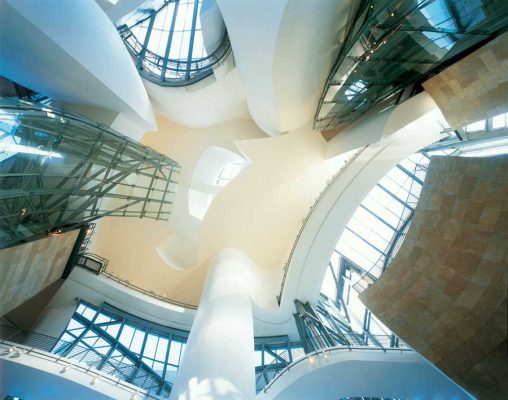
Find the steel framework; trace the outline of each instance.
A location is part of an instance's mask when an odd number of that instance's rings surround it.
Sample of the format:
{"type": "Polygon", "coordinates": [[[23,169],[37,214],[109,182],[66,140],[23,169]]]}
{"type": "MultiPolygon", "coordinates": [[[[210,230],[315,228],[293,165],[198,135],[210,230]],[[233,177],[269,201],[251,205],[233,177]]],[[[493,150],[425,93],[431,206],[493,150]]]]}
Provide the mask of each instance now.
{"type": "Polygon", "coordinates": [[[125,17],[125,22],[120,22],[118,30],[140,73],[144,78],[162,86],[185,86],[199,81],[212,74],[213,70],[223,63],[228,57],[231,52],[231,46],[226,29],[216,49],[209,55],[196,57],[194,53],[195,42],[203,42],[195,39],[195,35],[199,28],[199,12],[201,5],[201,0],[192,0],[192,2],[181,2],[177,0],[160,0],[151,4],[152,8],[148,8],[144,5],[132,15],[125,17]],[[171,57],[171,53],[176,49],[180,50],[180,46],[186,50],[185,54],[179,58],[171,57]],[[190,34],[182,40],[180,31],[187,22],[191,23],[184,32],[190,34]],[[165,44],[158,46],[159,51],[154,51],[154,43],[158,41],[165,44]]]}
{"type": "Polygon", "coordinates": [[[345,38],[326,82],[315,116],[314,126],[316,130],[325,131],[350,123],[372,108],[385,109],[413,94],[417,88],[416,84],[426,79],[429,74],[440,70],[456,59],[508,29],[508,2],[496,0],[482,0],[466,2],[459,0],[362,0],[351,19],[345,38]]]}
{"type": "Polygon", "coordinates": [[[87,121],[84,117],[43,105],[21,101],[1,99],[0,104],[0,248],[11,246],[45,234],[57,234],[104,216],[144,217],[165,220],[169,218],[180,167],[175,161],[104,126],[87,121]]]}
{"type": "Polygon", "coordinates": [[[177,330],[152,323],[126,313],[106,304],[100,307],[94,306],[87,302],[81,301],[64,332],[51,350],[55,354],[82,362],[92,367],[105,372],[147,390],[151,394],[168,397],[170,393],[172,385],[189,332],[177,330]]]}

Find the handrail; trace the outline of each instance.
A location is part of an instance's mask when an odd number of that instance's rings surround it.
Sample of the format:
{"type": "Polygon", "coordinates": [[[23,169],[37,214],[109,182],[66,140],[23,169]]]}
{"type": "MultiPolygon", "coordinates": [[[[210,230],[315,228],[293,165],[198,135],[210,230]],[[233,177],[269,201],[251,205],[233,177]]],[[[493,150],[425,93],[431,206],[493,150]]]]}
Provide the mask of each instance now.
{"type": "Polygon", "coordinates": [[[108,279],[109,279],[138,292],[164,302],[176,306],[192,310],[196,310],[198,306],[182,302],[177,301],[169,298],[152,290],[147,290],[138,286],[123,278],[107,270],[108,260],[95,254],[89,253],[83,253],[78,256],[76,265],[85,269],[91,271],[97,275],[103,276],[108,279]],[[93,269],[87,266],[86,263],[81,263],[79,258],[86,258],[98,263],[102,262],[101,268],[93,269]]]}
{"type": "Polygon", "coordinates": [[[351,163],[358,158],[358,156],[369,146],[366,145],[353,154],[329,181],[325,187],[320,193],[314,202],[305,218],[303,219],[302,224],[294,242],[287,260],[283,267],[284,272],[281,284],[279,295],[277,297],[278,304],[280,305],[290,263],[291,263],[293,256],[301,236],[307,224],[319,202],[323,198],[325,194],[329,189],[337,180],[351,163]]]}
{"type": "Polygon", "coordinates": [[[337,347],[326,348],[321,350],[306,354],[303,356],[298,358],[291,363],[286,366],[262,389],[265,393],[279,378],[296,365],[308,359],[312,364],[317,357],[323,356],[326,358],[328,357],[328,353],[349,351],[350,352],[354,350],[363,351],[381,351],[385,353],[388,352],[400,352],[401,354],[405,352],[412,352],[413,350],[409,348],[383,348],[379,347],[359,346],[335,346],[337,347]]]}
{"type": "Polygon", "coordinates": [[[47,361],[48,359],[53,362],[62,366],[61,374],[63,374],[69,369],[73,369],[84,373],[92,378],[91,384],[94,384],[99,379],[105,382],[121,388],[132,393],[134,399],[139,395],[151,399],[161,399],[161,397],[152,395],[147,390],[119,379],[111,376],[91,366],[87,366],[74,360],[50,352],[56,344],[62,341],[44,334],[29,332],[13,327],[0,325],[0,348],[6,349],[0,356],[20,357],[23,355],[30,355],[47,361]],[[24,344],[12,339],[19,335],[25,339],[24,344]],[[3,333],[7,331],[7,336],[3,333]]]}
{"type": "Polygon", "coordinates": [[[151,290],[147,290],[135,285],[128,280],[120,277],[106,270],[104,270],[99,274],[116,282],[128,287],[129,288],[156,299],[176,306],[182,307],[193,310],[197,310],[197,306],[167,298],[165,295],[157,293],[151,290]]]}

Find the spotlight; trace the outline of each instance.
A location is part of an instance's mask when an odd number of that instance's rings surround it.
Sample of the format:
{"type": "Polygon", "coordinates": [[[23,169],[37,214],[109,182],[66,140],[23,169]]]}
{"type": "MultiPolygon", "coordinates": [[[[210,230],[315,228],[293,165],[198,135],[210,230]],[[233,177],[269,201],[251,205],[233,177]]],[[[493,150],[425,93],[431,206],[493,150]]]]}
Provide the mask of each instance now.
{"type": "Polygon", "coordinates": [[[310,356],[309,359],[309,363],[313,364],[315,361],[315,360],[314,356],[310,356]]]}
{"type": "Polygon", "coordinates": [[[91,382],[91,383],[89,384],[94,385],[98,382],[99,378],[98,377],[94,377],[91,382]]]}

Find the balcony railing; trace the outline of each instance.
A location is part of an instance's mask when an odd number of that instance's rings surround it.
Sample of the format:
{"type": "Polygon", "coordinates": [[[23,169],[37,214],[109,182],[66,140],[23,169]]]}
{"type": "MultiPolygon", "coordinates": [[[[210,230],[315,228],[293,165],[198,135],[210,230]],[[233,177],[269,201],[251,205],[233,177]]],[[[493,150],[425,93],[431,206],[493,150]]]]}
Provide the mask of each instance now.
{"type": "MultiPolygon", "coordinates": [[[[296,343],[294,348],[288,349],[274,357],[274,360],[262,370],[256,372],[256,389],[257,393],[263,390],[265,391],[282,375],[297,364],[307,360],[312,364],[317,357],[322,357],[327,358],[330,352],[345,350],[349,351],[354,350],[368,351],[399,352],[404,352],[413,351],[404,343],[401,341],[399,347],[392,347],[392,336],[382,335],[373,335],[374,340],[369,340],[363,345],[346,345],[325,347],[321,347],[320,350],[309,353],[304,353],[304,348],[316,347],[316,342],[323,344],[327,343],[328,338],[323,336],[317,336],[305,338],[300,344],[296,343]]],[[[350,343],[355,343],[356,338],[351,337],[350,343]]]]}
{"type": "MultiPolygon", "coordinates": [[[[151,399],[161,399],[161,397],[148,393],[154,384],[160,384],[156,381],[158,376],[150,377],[153,379],[136,380],[137,385],[130,384],[116,374],[108,374],[98,369],[101,365],[102,357],[93,349],[60,340],[56,338],[42,334],[23,330],[10,326],[0,326],[0,357],[10,357],[15,358],[27,355],[53,362],[62,366],[60,373],[62,374],[71,369],[82,372],[90,376],[92,385],[100,380],[132,393],[134,398],[141,397],[151,399]],[[69,358],[61,355],[69,352],[69,358]]],[[[116,371],[121,370],[125,372],[125,368],[134,369],[134,365],[126,365],[122,369],[121,365],[117,366],[116,371]]]]}
{"type": "Polygon", "coordinates": [[[182,307],[187,309],[196,310],[198,306],[170,299],[164,294],[158,293],[152,290],[148,290],[136,285],[128,280],[117,275],[107,270],[108,260],[95,254],[89,253],[83,253],[79,255],[75,265],[81,267],[111,280],[131,289],[143,294],[164,302],[178,307],[182,307]]]}
{"type": "Polygon", "coordinates": [[[223,64],[231,53],[231,44],[226,31],[218,48],[211,54],[203,58],[190,60],[177,60],[163,57],[143,47],[143,45],[132,33],[130,29],[126,26],[119,29],[122,38],[128,50],[132,57],[137,63],[141,75],[150,81],[162,86],[185,86],[200,81],[213,73],[213,70],[223,64]]]}

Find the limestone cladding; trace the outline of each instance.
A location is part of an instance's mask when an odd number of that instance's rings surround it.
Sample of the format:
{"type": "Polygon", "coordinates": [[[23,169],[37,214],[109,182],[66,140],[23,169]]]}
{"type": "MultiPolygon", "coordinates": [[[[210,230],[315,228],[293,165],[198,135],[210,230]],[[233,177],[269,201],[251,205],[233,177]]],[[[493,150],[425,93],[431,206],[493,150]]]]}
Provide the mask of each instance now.
{"type": "Polygon", "coordinates": [[[504,33],[474,52],[427,81],[422,85],[438,105],[452,129],[457,129],[474,122],[503,113],[508,112],[508,33],[504,33]]]}
{"type": "Polygon", "coordinates": [[[0,251],[0,303],[0,316],[4,315],[34,296],[61,277],[77,237],[79,229],[9,248],[0,251]]]}
{"type": "Polygon", "coordinates": [[[507,320],[508,254],[508,157],[476,158],[446,157],[432,157],[419,202],[406,238],[393,262],[377,282],[359,296],[366,306],[403,340],[428,359],[459,384],[480,399],[506,399],[508,389],[507,320]]]}

